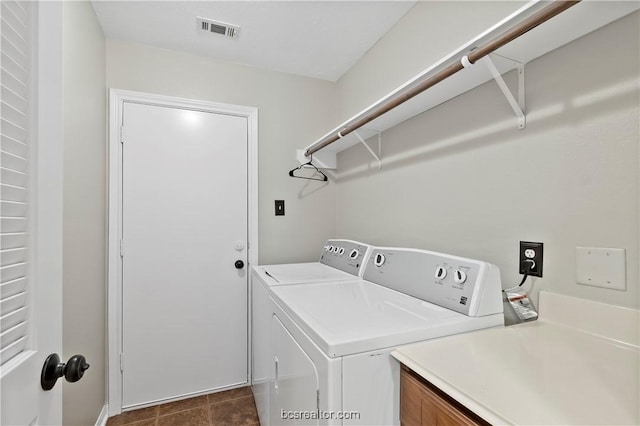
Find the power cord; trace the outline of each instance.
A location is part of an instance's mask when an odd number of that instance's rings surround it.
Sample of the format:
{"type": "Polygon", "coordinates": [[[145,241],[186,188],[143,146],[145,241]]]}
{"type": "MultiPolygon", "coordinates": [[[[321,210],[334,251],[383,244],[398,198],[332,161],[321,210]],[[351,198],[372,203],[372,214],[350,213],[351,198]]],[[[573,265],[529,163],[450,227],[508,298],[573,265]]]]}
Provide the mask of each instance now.
{"type": "MultiPolygon", "coordinates": [[[[502,292],[504,293],[508,291],[514,290],[520,287],[524,284],[526,280],[529,276],[528,271],[525,271],[523,277],[521,281],[517,286],[507,289],[503,289],[502,292]]],[[[532,270],[535,266],[535,261],[531,259],[525,259],[525,262],[531,263],[530,264],[529,270],[532,270]]]]}

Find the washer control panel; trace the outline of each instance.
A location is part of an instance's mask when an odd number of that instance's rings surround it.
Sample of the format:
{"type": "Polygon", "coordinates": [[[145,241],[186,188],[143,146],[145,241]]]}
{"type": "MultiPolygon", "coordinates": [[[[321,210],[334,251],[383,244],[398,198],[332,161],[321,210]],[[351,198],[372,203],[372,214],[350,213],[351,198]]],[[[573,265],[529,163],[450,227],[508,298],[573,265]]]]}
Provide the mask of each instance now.
{"type": "Polygon", "coordinates": [[[372,251],[363,276],[366,280],[470,316],[483,315],[487,314],[481,305],[485,291],[490,291],[491,306],[488,310],[502,311],[500,274],[495,266],[485,262],[439,253],[415,249],[383,248],[375,247],[372,251]]]}
{"type": "Polygon", "coordinates": [[[357,276],[361,276],[368,257],[371,250],[371,246],[359,242],[347,240],[339,240],[328,240],[324,246],[321,254],[319,262],[352,274],[357,276]]]}

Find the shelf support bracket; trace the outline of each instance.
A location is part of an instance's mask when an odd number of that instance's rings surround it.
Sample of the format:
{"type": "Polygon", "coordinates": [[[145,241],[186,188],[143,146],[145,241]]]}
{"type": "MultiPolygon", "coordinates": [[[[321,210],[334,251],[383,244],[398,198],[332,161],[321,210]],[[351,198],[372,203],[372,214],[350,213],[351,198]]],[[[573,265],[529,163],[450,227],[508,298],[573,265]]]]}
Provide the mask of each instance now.
{"type": "Polygon", "coordinates": [[[378,163],[378,169],[381,169],[382,162],[381,157],[381,132],[377,132],[378,138],[378,154],[376,154],[360,135],[357,131],[353,131],[353,132],[359,140],[373,157],[375,158],[378,163]]]}
{"type": "Polygon", "coordinates": [[[509,60],[515,63],[518,75],[518,99],[516,100],[491,58],[488,55],[482,59],[495,80],[506,99],[517,117],[518,123],[518,129],[524,129],[526,125],[525,106],[525,85],[524,80],[525,76],[524,71],[524,64],[509,60]]]}

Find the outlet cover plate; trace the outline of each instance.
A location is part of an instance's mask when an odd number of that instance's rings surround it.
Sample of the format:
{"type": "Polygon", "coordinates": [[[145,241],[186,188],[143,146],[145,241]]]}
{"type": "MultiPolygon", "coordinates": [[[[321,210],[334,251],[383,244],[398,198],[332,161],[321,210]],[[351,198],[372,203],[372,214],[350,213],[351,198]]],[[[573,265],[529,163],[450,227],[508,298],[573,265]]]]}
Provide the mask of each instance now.
{"type": "Polygon", "coordinates": [[[526,271],[529,276],[538,277],[543,277],[543,258],[544,260],[543,252],[544,244],[541,242],[520,241],[519,270],[519,274],[525,274],[526,271]],[[535,265],[533,269],[527,269],[527,260],[533,261],[535,265]]]}
{"type": "Polygon", "coordinates": [[[576,279],[578,284],[594,286],[624,291],[626,288],[626,276],[625,249],[610,248],[576,247],[576,279]]]}

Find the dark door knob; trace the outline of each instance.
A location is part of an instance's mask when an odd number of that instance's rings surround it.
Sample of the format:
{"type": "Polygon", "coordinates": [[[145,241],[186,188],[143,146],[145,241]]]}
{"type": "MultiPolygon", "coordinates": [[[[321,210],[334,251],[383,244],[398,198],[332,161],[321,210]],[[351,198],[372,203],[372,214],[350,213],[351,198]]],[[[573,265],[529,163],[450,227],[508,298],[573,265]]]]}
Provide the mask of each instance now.
{"type": "Polygon", "coordinates": [[[234,266],[238,269],[242,269],[244,266],[244,262],[241,260],[236,260],[234,266]]]}
{"type": "Polygon", "coordinates": [[[76,382],[82,378],[85,371],[90,367],[86,360],[84,356],[80,355],[73,355],[68,361],[66,365],[65,372],[65,379],[70,383],[76,382]]]}
{"type": "Polygon", "coordinates": [[[61,362],[60,361],[60,357],[56,354],[51,354],[46,358],[41,374],[41,386],[44,391],[51,390],[59,378],[63,376],[69,382],[75,382],[81,379],[84,373],[89,367],[84,356],[80,355],[73,355],[66,364],[61,362]]]}

